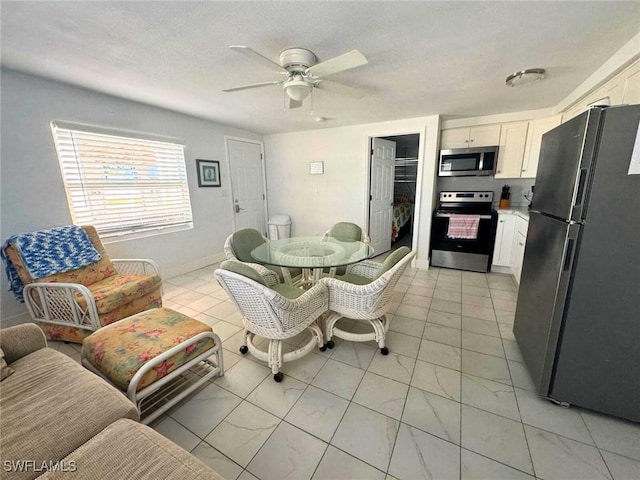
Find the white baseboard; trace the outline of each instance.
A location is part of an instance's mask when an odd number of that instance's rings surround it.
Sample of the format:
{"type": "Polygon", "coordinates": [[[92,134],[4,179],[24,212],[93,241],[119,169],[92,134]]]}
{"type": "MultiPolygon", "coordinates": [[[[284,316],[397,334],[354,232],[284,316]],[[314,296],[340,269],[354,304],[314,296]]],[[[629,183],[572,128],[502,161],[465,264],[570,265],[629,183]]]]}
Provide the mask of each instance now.
{"type": "Polygon", "coordinates": [[[172,278],[184,274],[222,261],[226,259],[224,252],[223,252],[201,258],[195,261],[177,266],[167,267],[162,267],[161,272],[162,277],[166,279],[172,278]]]}
{"type": "Polygon", "coordinates": [[[428,269],[430,264],[430,263],[429,259],[415,259],[414,262],[414,268],[421,269],[428,269]]]}
{"type": "Polygon", "coordinates": [[[5,328],[21,324],[26,323],[32,322],[31,318],[28,312],[25,312],[20,314],[11,316],[9,317],[0,319],[0,324],[2,328],[5,328]]]}
{"type": "Polygon", "coordinates": [[[496,273],[508,274],[512,274],[512,269],[509,267],[493,265],[491,267],[491,272],[496,273]]]}

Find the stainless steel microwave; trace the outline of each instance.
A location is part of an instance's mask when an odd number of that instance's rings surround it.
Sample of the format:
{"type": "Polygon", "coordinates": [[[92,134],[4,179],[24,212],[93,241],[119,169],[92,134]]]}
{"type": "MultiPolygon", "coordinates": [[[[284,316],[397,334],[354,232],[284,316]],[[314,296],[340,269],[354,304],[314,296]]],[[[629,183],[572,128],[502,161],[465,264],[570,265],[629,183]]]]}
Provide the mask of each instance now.
{"type": "Polygon", "coordinates": [[[498,146],[483,147],[440,150],[439,171],[438,176],[485,176],[494,175],[497,163],[498,146]]]}

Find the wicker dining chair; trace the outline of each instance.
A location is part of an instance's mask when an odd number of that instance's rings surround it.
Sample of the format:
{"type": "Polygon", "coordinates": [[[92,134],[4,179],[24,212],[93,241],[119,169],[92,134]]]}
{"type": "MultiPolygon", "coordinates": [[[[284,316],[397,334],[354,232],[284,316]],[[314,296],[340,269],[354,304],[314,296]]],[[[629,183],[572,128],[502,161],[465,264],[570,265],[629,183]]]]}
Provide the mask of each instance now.
{"type": "Polygon", "coordinates": [[[298,280],[302,272],[300,269],[284,269],[277,267],[268,266],[257,263],[255,259],[251,256],[251,251],[268,241],[259,231],[251,228],[245,228],[237,231],[227,237],[224,246],[224,250],[227,260],[236,260],[247,264],[257,271],[265,278],[272,277],[277,279],[273,283],[284,281],[293,284],[298,280]]]}
{"type": "Polygon", "coordinates": [[[258,272],[248,265],[237,261],[229,260],[222,263],[219,269],[214,272],[215,277],[241,312],[245,327],[243,346],[239,347],[242,354],[249,352],[261,361],[266,361],[271,369],[276,382],[281,382],[284,376],[280,370],[282,364],[302,357],[310,353],[314,346],[324,347],[322,330],[316,321],[328,309],[328,292],[324,285],[318,284],[306,290],[282,283],[268,284],[258,272]],[[283,353],[283,340],[292,338],[308,329],[312,336],[307,343],[287,353],[283,353]],[[269,339],[268,352],[261,350],[254,345],[254,335],[269,339]]]}
{"type": "Polygon", "coordinates": [[[347,267],[347,273],[333,278],[325,277],[318,282],[327,286],[329,294],[329,314],[324,321],[325,346],[332,349],[336,344],[331,340],[333,336],[351,341],[362,342],[373,340],[377,342],[382,354],[387,355],[389,351],[385,344],[385,339],[389,324],[389,320],[386,314],[393,290],[399,278],[416,253],[406,247],[400,247],[392,252],[382,263],[367,260],[347,267]],[[367,321],[374,331],[365,333],[355,333],[346,331],[336,327],[336,322],[343,318],[367,321]]]}
{"type": "MultiPolygon", "coordinates": [[[[340,222],[335,224],[328,230],[327,230],[323,236],[326,239],[332,238],[342,242],[354,242],[359,241],[369,245],[370,243],[370,239],[366,231],[356,224],[349,222],[340,222]]],[[[346,273],[346,267],[337,267],[335,273],[337,275],[342,275],[346,273]]],[[[325,273],[330,273],[327,269],[325,273]]]]}

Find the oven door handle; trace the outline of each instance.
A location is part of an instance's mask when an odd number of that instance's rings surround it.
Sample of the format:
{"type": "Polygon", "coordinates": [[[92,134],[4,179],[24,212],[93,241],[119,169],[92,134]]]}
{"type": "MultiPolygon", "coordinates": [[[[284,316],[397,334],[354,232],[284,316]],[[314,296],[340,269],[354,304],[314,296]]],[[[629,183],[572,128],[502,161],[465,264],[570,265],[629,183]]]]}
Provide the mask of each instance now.
{"type": "MultiPolygon", "coordinates": [[[[456,214],[444,213],[436,213],[436,217],[443,218],[449,218],[453,215],[457,215],[456,214]]],[[[492,219],[492,216],[490,215],[479,215],[479,218],[482,219],[492,219]]]]}

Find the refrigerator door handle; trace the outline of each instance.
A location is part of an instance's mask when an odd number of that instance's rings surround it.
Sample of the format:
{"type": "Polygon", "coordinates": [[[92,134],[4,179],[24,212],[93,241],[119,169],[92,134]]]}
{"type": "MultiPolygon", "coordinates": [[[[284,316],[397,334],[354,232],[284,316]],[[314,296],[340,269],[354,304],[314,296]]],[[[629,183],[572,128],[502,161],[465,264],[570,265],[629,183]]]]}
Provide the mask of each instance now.
{"type": "Polygon", "coordinates": [[[565,259],[563,267],[563,271],[569,271],[572,263],[575,243],[575,239],[573,238],[569,238],[567,242],[566,248],[565,259]]]}
{"type": "Polygon", "coordinates": [[[585,190],[585,186],[588,170],[589,169],[581,169],[579,173],[576,190],[576,196],[574,206],[578,206],[582,205],[585,190]]]}

